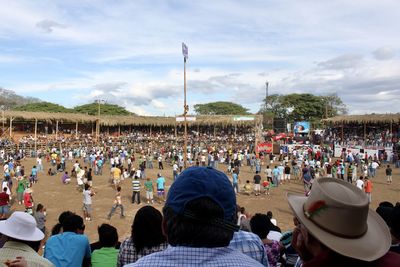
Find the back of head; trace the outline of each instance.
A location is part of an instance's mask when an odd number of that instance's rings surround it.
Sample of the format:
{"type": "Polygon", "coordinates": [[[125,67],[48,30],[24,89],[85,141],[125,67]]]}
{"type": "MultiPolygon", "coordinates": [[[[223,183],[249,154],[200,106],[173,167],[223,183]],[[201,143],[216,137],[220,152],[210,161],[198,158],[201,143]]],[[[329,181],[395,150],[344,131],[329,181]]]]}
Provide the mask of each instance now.
{"type": "Polygon", "coordinates": [[[270,222],[270,220],[267,215],[258,213],[251,218],[250,223],[251,228],[253,233],[259,236],[261,240],[262,239],[265,239],[267,236],[270,230],[268,226],[268,222],[270,222]]]}
{"type": "Polygon", "coordinates": [[[239,230],[235,222],[236,214],[236,199],[235,194],[227,176],[223,173],[214,169],[206,167],[191,167],[182,172],[178,178],[171,187],[166,204],[163,210],[165,223],[165,230],[168,237],[169,244],[173,246],[204,247],[221,247],[228,246],[234,231],[239,230]]]}
{"type": "Polygon", "coordinates": [[[53,228],[51,232],[51,235],[55,235],[60,233],[62,228],[62,224],[66,218],[74,214],[73,212],[69,211],[65,211],[61,213],[58,218],[58,222],[53,228]]]}
{"type": "Polygon", "coordinates": [[[105,247],[113,247],[117,244],[118,240],[118,233],[116,228],[108,224],[103,224],[99,227],[98,228],[99,240],[102,246],[105,247]]]}
{"type": "Polygon", "coordinates": [[[145,206],[138,210],[135,216],[132,226],[132,240],[134,244],[137,251],[140,252],[143,248],[147,247],[148,248],[156,246],[166,241],[165,237],[162,232],[162,215],[160,211],[151,206],[145,206]]]}
{"type": "Polygon", "coordinates": [[[63,230],[65,232],[75,232],[78,230],[84,230],[85,226],[84,227],[83,219],[81,216],[74,214],[72,214],[72,215],[65,218],[61,224],[62,224],[63,230]]]}

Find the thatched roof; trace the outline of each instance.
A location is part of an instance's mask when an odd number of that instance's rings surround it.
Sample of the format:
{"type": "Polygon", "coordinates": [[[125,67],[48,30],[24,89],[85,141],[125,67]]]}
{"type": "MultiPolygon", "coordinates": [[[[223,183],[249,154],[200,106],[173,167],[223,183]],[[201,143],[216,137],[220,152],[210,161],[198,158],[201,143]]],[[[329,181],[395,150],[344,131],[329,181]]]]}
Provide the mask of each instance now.
{"type": "MultiPolygon", "coordinates": [[[[56,113],[36,112],[14,111],[5,111],[5,115],[6,119],[12,118],[24,121],[34,121],[36,118],[39,121],[53,122],[58,121],[62,123],[64,122],[75,123],[93,123],[97,122],[98,118],[97,116],[73,113],[56,113]]],[[[141,125],[146,126],[171,126],[183,124],[183,122],[176,122],[176,117],[146,116],[106,116],[104,115],[100,117],[100,124],[104,126],[130,126],[128,125],[137,126],[141,125]]],[[[260,124],[262,121],[262,115],[249,115],[241,116],[229,115],[225,116],[217,115],[212,116],[189,116],[192,117],[196,117],[196,121],[188,121],[188,125],[221,125],[225,126],[232,125],[251,125],[260,124]]]]}
{"type": "Polygon", "coordinates": [[[395,113],[397,114],[376,114],[354,115],[348,115],[338,116],[322,120],[324,121],[322,122],[328,123],[332,123],[336,124],[341,123],[391,123],[389,122],[396,123],[400,123],[400,113],[395,113]]]}

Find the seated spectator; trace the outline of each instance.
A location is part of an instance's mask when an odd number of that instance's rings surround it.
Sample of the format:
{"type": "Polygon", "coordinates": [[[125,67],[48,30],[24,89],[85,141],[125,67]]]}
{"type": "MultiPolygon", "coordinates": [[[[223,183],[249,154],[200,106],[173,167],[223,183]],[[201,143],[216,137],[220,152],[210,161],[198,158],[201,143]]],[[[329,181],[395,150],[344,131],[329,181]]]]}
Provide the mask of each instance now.
{"type": "Polygon", "coordinates": [[[388,226],[389,227],[392,239],[392,244],[390,250],[390,251],[398,253],[400,253],[400,205],[398,202],[396,206],[389,202],[381,202],[376,210],[377,213],[381,216],[388,226]]]}
{"type": "Polygon", "coordinates": [[[228,247],[233,237],[234,232],[238,230],[236,214],[236,195],[228,178],[225,174],[212,168],[204,167],[190,167],[183,171],[171,186],[166,203],[163,209],[164,217],[163,224],[169,245],[164,251],[158,252],[139,259],[136,263],[127,265],[128,267],[135,266],[228,266],[234,267],[239,266],[263,266],[262,264],[234,249],[228,247]]]}
{"type": "Polygon", "coordinates": [[[131,237],[122,242],[118,256],[118,266],[124,266],[125,264],[134,263],[140,258],[155,252],[161,251],[167,248],[167,245],[165,237],[162,232],[162,215],[160,211],[151,206],[145,206],[138,210],[135,216],[131,229],[131,237]]]}
{"type": "Polygon", "coordinates": [[[320,178],[315,181],[312,187],[310,196],[306,197],[288,193],[289,205],[300,222],[294,231],[292,243],[301,258],[303,267],[316,266],[324,266],[328,267],[339,266],[345,267],[350,266],[381,266],[390,267],[399,266],[400,255],[389,251],[391,244],[390,233],[382,218],[369,208],[368,197],[355,186],[340,179],[328,178],[320,178]]]}
{"type": "Polygon", "coordinates": [[[40,247],[41,241],[44,237],[44,234],[36,227],[36,223],[34,218],[28,214],[20,211],[15,211],[8,219],[0,222],[0,233],[5,236],[7,240],[3,247],[0,250],[0,262],[5,263],[9,263],[17,257],[24,257],[29,267],[32,266],[53,267],[54,265],[49,261],[41,256],[37,253],[40,247]]]}
{"type": "Polygon", "coordinates": [[[266,252],[269,264],[270,267],[277,267],[280,260],[280,256],[282,248],[279,242],[275,240],[271,240],[267,238],[267,236],[270,230],[268,226],[269,226],[270,221],[267,215],[258,213],[251,218],[250,223],[252,232],[259,236],[259,237],[263,243],[265,251],[266,252]]]}
{"type": "Polygon", "coordinates": [[[244,193],[247,195],[251,195],[252,191],[252,187],[250,182],[251,181],[247,180],[244,186],[244,193]]]}
{"type": "Polygon", "coordinates": [[[115,248],[118,242],[118,234],[116,228],[108,224],[103,224],[98,228],[99,240],[102,248],[97,249],[92,252],[91,259],[91,267],[116,267],[117,265],[118,249],[115,248]]]}
{"type": "Polygon", "coordinates": [[[75,214],[72,214],[64,219],[62,223],[63,233],[57,234],[52,236],[47,240],[44,252],[44,257],[51,261],[55,266],[69,266],[73,267],[80,266],[89,266],[91,254],[88,238],[83,234],[85,227],[82,217],[75,214]]]}

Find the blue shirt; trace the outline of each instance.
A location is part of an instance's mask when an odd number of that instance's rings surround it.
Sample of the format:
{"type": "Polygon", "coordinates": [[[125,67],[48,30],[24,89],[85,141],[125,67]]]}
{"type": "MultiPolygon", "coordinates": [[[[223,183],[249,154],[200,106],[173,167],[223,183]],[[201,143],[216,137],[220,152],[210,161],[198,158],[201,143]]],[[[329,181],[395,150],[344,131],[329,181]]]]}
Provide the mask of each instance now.
{"type": "Polygon", "coordinates": [[[233,183],[238,183],[238,177],[237,173],[233,173],[232,175],[233,183]]]}
{"type": "Polygon", "coordinates": [[[165,267],[190,266],[215,267],[263,267],[263,265],[239,251],[227,247],[209,248],[204,248],[184,247],[180,246],[174,247],[170,246],[165,250],[160,252],[154,253],[139,259],[137,262],[130,264],[124,266],[126,267],[145,266],[152,267],[162,266],[165,267]]]}
{"type": "Polygon", "coordinates": [[[157,189],[164,189],[165,182],[165,178],[161,176],[162,177],[158,177],[156,182],[157,184],[157,189]]]}
{"type": "Polygon", "coordinates": [[[235,249],[248,256],[259,262],[265,266],[269,266],[266,253],[265,252],[263,244],[261,240],[258,236],[253,233],[240,230],[240,231],[234,233],[233,239],[230,241],[229,248],[235,249]]]}
{"type": "Polygon", "coordinates": [[[73,267],[82,266],[83,258],[90,258],[91,254],[90,246],[89,241],[86,235],[78,234],[71,232],[66,232],[52,236],[47,240],[44,253],[44,257],[50,261],[58,267],[73,267]]]}

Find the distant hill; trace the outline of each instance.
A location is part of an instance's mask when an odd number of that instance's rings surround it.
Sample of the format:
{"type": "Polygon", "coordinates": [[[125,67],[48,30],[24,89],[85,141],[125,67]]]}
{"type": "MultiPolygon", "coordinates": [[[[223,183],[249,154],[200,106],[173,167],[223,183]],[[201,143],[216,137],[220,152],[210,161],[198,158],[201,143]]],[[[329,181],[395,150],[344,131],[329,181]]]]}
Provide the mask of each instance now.
{"type": "Polygon", "coordinates": [[[39,102],[37,103],[31,103],[24,105],[15,107],[13,110],[20,111],[42,112],[59,113],[73,113],[74,111],[73,109],[69,109],[57,104],[52,103],[48,102],[39,102]]]}
{"type": "MultiPolygon", "coordinates": [[[[60,105],[48,102],[39,102],[37,103],[31,103],[13,108],[13,110],[20,111],[42,112],[57,113],[79,113],[91,115],[98,115],[98,104],[94,103],[77,106],[72,109],[66,108],[60,105]]],[[[100,104],[100,111],[102,115],[135,115],[124,108],[120,106],[111,104],[100,104]]]]}
{"type": "MultiPolygon", "coordinates": [[[[135,115],[135,114],[128,111],[123,107],[117,105],[104,103],[106,104],[100,104],[100,113],[103,115],[135,115]]],[[[74,107],[73,112],[76,113],[82,113],[90,115],[97,115],[98,113],[98,103],[90,103],[92,104],[87,104],[79,106],[74,107]]]]}
{"type": "Polygon", "coordinates": [[[6,110],[17,108],[16,107],[32,103],[36,103],[41,101],[40,99],[31,97],[25,97],[17,95],[14,91],[6,89],[0,87],[0,106],[4,106],[2,107],[6,110]]]}

